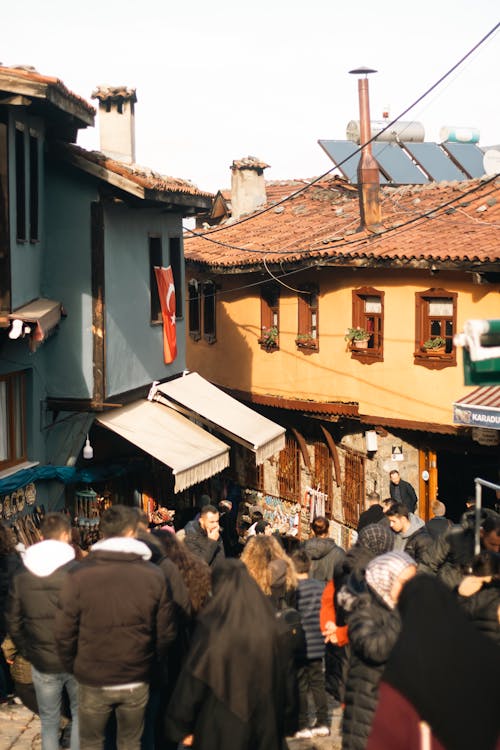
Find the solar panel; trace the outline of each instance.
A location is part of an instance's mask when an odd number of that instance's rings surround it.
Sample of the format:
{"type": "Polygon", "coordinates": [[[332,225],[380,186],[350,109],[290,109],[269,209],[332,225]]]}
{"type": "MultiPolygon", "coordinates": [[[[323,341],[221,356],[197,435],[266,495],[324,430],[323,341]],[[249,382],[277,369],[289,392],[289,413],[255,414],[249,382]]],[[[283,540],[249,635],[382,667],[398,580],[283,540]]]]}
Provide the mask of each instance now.
{"type": "MultiPolygon", "coordinates": [[[[358,149],[357,145],[350,141],[324,140],[318,140],[319,144],[342,173],[351,183],[357,184],[358,180],[357,175],[357,170],[361,153],[355,153],[358,149]]],[[[379,169],[380,181],[381,184],[386,184],[387,181],[379,169]]]]}
{"type": "Polygon", "coordinates": [[[442,145],[471,178],[476,178],[481,177],[485,174],[484,161],[484,153],[479,147],[474,144],[466,144],[460,143],[444,142],[442,145]]]}
{"type": "Polygon", "coordinates": [[[462,181],[467,179],[467,175],[456,166],[445,152],[436,143],[404,143],[404,148],[409,152],[425,171],[429,175],[432,180],[441,181],[462,181]]]}
{"type": "Polygon", "coordinates": [[[391,183],[396,184],[428,184],[428,179],[409,158],[399,145],[387,143],[378,143],[376,142],[372,144],[373,154],[380,166],[389,178],[391,183]]]}

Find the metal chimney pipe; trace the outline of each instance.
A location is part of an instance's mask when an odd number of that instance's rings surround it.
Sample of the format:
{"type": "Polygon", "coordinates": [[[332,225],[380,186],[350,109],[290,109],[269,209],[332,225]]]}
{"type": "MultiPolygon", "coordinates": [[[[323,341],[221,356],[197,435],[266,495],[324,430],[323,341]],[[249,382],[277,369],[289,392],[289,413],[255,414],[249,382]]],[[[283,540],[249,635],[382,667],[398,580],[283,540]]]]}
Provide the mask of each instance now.
{"type": "Polygon", "coordinates": [[[358,79],[358,88],[360,119],[360,140],[362,149],[357,171],[361,221],[360,230],[365,228],[372,229],[378,228],[381,223],[381,211],[379,191],[380,185],[378,164],[372,153],[371,143],[367,143],[371,138],[370,110],[369,105],[369,89],[367,75],[378,71],[367,68],[359,68],[348,72],[352,74],[361,74],[365,76],[358,79]]]}

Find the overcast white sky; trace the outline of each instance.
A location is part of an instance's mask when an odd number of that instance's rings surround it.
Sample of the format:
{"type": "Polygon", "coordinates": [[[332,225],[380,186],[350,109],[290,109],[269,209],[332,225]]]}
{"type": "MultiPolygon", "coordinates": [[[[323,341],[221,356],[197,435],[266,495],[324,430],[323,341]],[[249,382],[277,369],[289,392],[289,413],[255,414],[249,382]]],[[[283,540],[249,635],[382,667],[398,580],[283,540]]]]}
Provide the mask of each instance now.
{"type": "MultiPolygon", "coordinates": [[[[3,5],[0,32],[0,60],[4,65],[31,64],[42,74],[58,76],[73,91],[89,100],[95,84],[136,86],[136,161],[165,174],[188,179],[207,191],[230,186],[230,162],[247,155],[256,155],[272,166],[266,172],[266,179],[307,178],[326,172],[333,165],[317,143],[318,139],[345,139],[347,121],[358,118],[357,81],[348,71],[363,64],[379,71],[370,78],[371,119],[380,119],[386,105],[394,118],[422,94],[500,21],[498,0],[381,0],[342,0],[102,0],[84,0],[80,5],[62,0],[25,0],[3,5]]],[[[426,141],[438,141],[440,126],[472,126],[481,130],[480,146],[500,144],[500,34],[498,30],[458,71],[404,118],[424,124],[426,141]]],[[[98,128],[80,134],[79,143],[87,148],[98,148],[98,128]]]]}

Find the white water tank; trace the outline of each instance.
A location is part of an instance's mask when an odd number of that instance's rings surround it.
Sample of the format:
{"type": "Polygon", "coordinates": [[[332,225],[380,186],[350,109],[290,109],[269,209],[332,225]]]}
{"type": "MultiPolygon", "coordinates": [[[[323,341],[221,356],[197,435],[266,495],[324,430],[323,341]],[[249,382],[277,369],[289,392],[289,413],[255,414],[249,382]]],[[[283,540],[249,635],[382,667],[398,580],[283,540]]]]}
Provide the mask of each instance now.
{"type": "MultiPolygon", "coordinates": [[[[424,142],[425,130],[422,123],[415,121],[398,121],[391,125],[383,134],[379,133],[388,125],[389,121],[385,120],[379,120],[370,122],[371,132],[371,137],[376,136],[376,140],[382,142],[394,142],[398,141],[405,142],[424,142]]],[[[351,120],[348,124],[346,130],[346,135],[347,139],[357,144],[360,144],[360,120],[351,120]]]]}
{"type": "Polygon", "coordinates": [[[475,144],[479,142],[480,136],[480,132],[478,128],[471,127],[444,126],[440,128],[439,135],[439,139],[441,143],[445,142],[460,143],[470,143],[475,144]]]}

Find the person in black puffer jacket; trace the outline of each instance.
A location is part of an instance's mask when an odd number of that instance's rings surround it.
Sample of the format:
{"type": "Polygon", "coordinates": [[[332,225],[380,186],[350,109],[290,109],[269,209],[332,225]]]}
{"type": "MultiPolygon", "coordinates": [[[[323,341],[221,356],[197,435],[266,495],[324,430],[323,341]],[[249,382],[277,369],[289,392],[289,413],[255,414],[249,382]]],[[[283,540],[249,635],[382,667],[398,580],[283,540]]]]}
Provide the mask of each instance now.
{"type": "Polygon", "coordinates": [[[356,594],[344,586],[339,594],[339,598],[347,611],[348,633],[351,651],[345,698],[345,707],[342,726],[342,750],[364,750],[370,732],[372,720],[378,700],[378,686],[383,670],[400,632],[400,616],[395,608],[403,583],[416,573],[415,561],[404,552],[390,552],[373,559],[368,565],[366,571],[366,585],[363,592],[356,594]]]}
{"type": "Polygon", "coordinates": [[[500,554],[483,550],[474,560],[472,566],[472,576],[466,576],[458,587],[459,601],[469,617],[480,631],[494,640],[496,644],[500,647],[500,625],[499,621],[500,595],[500,554]]]}
{"type": "Polygon", "coordinates": [[[310,573],[310,577],[321,581],[326,582],[338,576],[342,569],[345,556],[345,551],[328,536],[329,530],[329,522],[324,516],[318,516],[311,522],[311,529],[315,536],[304,543],[304,548],[312,562],[310,573]]]}
{"type": "MultiPolygon", "coordinates": [[[[22,567],[21,559],[15,548],[15,539],[12,530],[5,524],[0,522],[0,643],[2,643],[7,634],[7,630],[6,615],[8,596],[14,574],[22,567]]],[[[7,701],[9,694],[12,692],[13,686],[9,668],[4,656],[3,651],[0,650],[0,702],[7,701]]]]}

